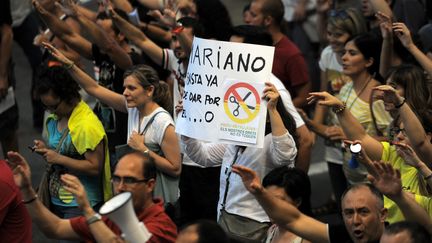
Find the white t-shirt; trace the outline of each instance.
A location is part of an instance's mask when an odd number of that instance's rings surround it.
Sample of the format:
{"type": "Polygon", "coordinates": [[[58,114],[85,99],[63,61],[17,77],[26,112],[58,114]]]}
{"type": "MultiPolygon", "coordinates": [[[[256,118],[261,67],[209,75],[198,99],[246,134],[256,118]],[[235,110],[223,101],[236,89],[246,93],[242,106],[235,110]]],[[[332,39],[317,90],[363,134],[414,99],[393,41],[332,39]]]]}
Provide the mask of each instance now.
{"type": "Polygon", "coordinates": [[[140,125],[139,122],[139,112],[137,108],[128,108],[128,128],[127,139],[128,141],[133,131],[140,133],[142,133],[147,124],[151,118],[156,112],[163,111],[163,112],[158,113],[151,124],[147,129],[145,133],[145,139],[146,143],[152,143],[161,145],[164,137],[166,128],[170,125],[174,125],[173,120],[169,113],[165,111],[162,107],[158,107],[160,108],[155,109],[152,113],[147,116],[143,117],[140,125]]]}

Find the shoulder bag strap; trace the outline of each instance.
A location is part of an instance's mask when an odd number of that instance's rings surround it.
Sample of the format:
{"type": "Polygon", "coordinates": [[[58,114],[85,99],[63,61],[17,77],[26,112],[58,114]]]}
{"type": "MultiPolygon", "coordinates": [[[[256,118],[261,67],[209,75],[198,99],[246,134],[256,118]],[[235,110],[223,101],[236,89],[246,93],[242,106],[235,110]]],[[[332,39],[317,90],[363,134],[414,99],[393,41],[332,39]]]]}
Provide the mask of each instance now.
{"type": "MultiPolygon", "coordinates": [[[[69,132],[69,128],[66,128],[62,133],[60,140],[55,150],[55,152],[59,153],[59,152],[64,141],[67,136],[68,132],[69,132]]],[[[48,173],[51,169],[52,165],[49,163],[47,163],[46,169],[48,173]]]]}
{"type": "Polygon", "coordinates": [[[156,113],[149,119],[149,120],[146,124],[143,130],[140,134],[141,135],[145,134],[145,133],[151,124],[154,120],[156,116],[160,113],[168,113],[165,111],[160,111],[156,113]]]}
{"type": "Polygon", "coordinates": [[[236,163],[238,156],[240,148],[240,146],[237,146],[235,154],[233,159],[231,163],[229,168],[226,168],[225,174],[226,173],[227,173],[226,182],[226,184],[223,198],[221,206],[221,210],[224,210],[227,196],[228,191],[229,187],[229,179],[232,172],[232,166],[236,163]]]}

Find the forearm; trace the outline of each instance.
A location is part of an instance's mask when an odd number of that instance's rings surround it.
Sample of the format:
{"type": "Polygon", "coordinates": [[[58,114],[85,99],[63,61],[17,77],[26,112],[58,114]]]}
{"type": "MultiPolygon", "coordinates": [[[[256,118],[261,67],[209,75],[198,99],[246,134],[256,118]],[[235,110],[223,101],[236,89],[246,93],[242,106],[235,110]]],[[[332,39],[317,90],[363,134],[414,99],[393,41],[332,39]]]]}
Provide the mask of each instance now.
{"type": "Polygon", "coordinates": [[[162,9],[164,6],[165,0],[138,0],[139,3],[146,7],[150,9],[162,9]]]}
{"type": "Polygon", "coordinates": [[[143,32],[138,28],[124,19],[120,16],[116,14],[112,15],[112,19],[114,23],[121,31],[126,37],[127,39],[137,45],[141,42],[146,40],[147,38],[143,32]]]}
{"type": "Polygon", "coordinates": [[[13,39],[12,29],[11,26],[3,24],[1,27],[1,35],[0,54],[1,52],[0,59],[0,80],[4,80],[7,81],[8,75],[8,67],[11,56],[12,47],[13,39]]]}
{"type": "Polygon", "coordinates": [[[178,177],[180,175],[181,169],[181,161],[180,156],[178,156],[179,158],[175,160],[168,160],[167,158],[163,157],[156,153],[150,150],[149,153],[150,157],[154,159],[157,169],[164,173],[174,177],[178,177]]]}
{"type": "Polygon", "coordinates": [[[172,36],[171,32],[161,28],[158,26],[151,24],[147,23],[143,23],[143,27],[141,27],[141,29],[147,36],[153,40],[157,40],[162,41],[168,43],[172,40],[172,36]]]}
{"type": "Polygon", "coordinates": [[[222,161],[226,148],[226,144],[221,144],[205,143],[196,139],[190,138],[182,135],[181,138],[185,146],[185,152],[191,160],[199,164],[204,166],[208,166],[221,165],[222,161]]]}
{"type": "Polygon", "coordinates": [[[404,125],[406,132],[406,134],[410,141],[412,147],[422,161],[432,161],[432,145],[420,121],[415,114],[408,104],[405,103],[398,109],[401,121],[404,125]]]}
{"type": "Polygon", "coordinates": [[[432,78],[432,60],[431,60],[414,44],[412,44],[408,47],[407,48],[408,50],[415,58],[423,68],[424,70],[428,72],[429,76],[431,76],[432,78]]]}
{"type": "Polygon", "coordinates": [[[272,108],[274,109],[268,109],[269,118],[270,118],[271,127],[272,135],[275,136],[280,136],[284,135],[287,131],[287,130],[284,125],[281,117],[279,113],[276,108],[272,108]]]}
{"type": "Polygon", "coordinates": [[[59,155],[59,158],[53,163],[58,164],[63,166],[73,171],[75,171],[79,172],[83,174],[92,175],[98,175],[99,169],[98,163],[96,163],[86,159],[80,160],[74,159],[67,156],[61,155],[59,155]]]}
{"type": "MultiPolygon", "coordinates": [[[[45,207],[39,199],[37,199],[30,203],[25,204],[32,218],[33,223],[38,226],[38,227],[47,237],[52,238],[58,239],[62,236],[57,232],[57,227],[62,220],[45,207]]],[[[31,199],[36,197],[36,193],[33,188],[27,188],[21,190],[23,201],[30,201],[31,199]]]]}
{"type": "Polygon", "coordinates": [[[432,171],[425,163],[421,162],[420,162],[418,167],[417,168],[417,169],[423,177],[431,189],[432,187],[432,171]]]}
{"type": "Polygon", "coordinates": [[[311,153],[312,147],[314,142],[312,136],[310,132],[307,128],[305,124],[296,130],[298,137],[298,143],[299,143],[296,161],[296,168],[298,168],[306,172],[306,174],[308,170],[310,165],[311,153]]]}
{"type": "Polygon", "coordinates": [[[385,77],[392,64],[393,54],[393,39],[392,35],[389,34],[390,36],[383,38],[382,48],[381,50],[380,61],[379,72],[383,78],[384,77],[385,77]]]}
{"type": "MultiPolygon", "coordinates": [[[[96,242],[106,243],[111,242],[115,242],[120,241],[121,243],[121,238],[115,234],[114,233],[102,220],[93,223],[89,225],[90,232],[91,232],[96,242]]],[[[83,210],[83,216],[88,220],[93,216],[94,216],[96,212],[89,206],[83,210]]]]}
{"type": "Polygon", "coordinates": [[[352,114],[349,110],[345,108],[343,111],[337,113],[337,117],[342,128],[345,134],[349,140],[363,140],[367,135],[367,133],[363,127],[358,121],[352,114]]]}
{"type": "Polygon", "coordinates": [[[129,13],[133,11],[133,7],[129,1],[125,0],[111,0],[115,8],[121,9],[122,10],[127,13],[129,13]]]}
{"type": "Polygon", "coordinates": [[[395,202],[403,214],[406,220],[416,222],[424,226],[431,234],[432,232],[432,223],[431,219],[427,213],[414,199],[410,197],[406,191],[401,191],[403,192],[399,195],[390,199],[395,202]]]}

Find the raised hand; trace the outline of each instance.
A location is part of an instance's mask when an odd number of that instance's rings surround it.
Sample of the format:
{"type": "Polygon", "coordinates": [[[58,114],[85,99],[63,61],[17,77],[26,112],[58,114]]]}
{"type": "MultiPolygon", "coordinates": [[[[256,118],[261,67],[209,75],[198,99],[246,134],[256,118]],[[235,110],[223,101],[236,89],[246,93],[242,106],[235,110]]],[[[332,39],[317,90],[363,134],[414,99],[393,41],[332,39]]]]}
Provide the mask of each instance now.
{"type": "Polygon", "coordinates": [[[388,163],[381,161],[374,161],[372,167],[374,171],[374,175],[368,173],[368,180],[382,193],[389,198],[392,199],[399,197],[402,193],[402,188],[401,175],[399,170],[395,169],[388,163]]]}
{"type": "Polygon", "coordinates": [[[237,165],[233,165],[232,169],[232,173],[233,172],[239,175],[242,179],[243,183],[247,190],[253,194],[259,193],[262,192],[263,188],[260,179],[256,173],[256,172],[249,168],[242,166],[237,165]]]}
{"type": "Polygon", "coordinates": [[[273,84],[267,82],[265,83],[266,87],[264,89],[263,93],[264,93],[262,98],[268,100],[267,107],[269,110],[276,109],[276,107],[278,100],[280,97],[280,95],[276,88],[273,84]]]}
{"type": "Polygon", "coordinates": [[[392,86],[388,85],[381,85],[373,88],[374,92],[374,99],[383,100],[384,104],[386,110],[389,111],[395,110],[397,106],[401,104],[403,102],[404,98],[400,97],[397,92],[392,86]]]}
{"type": "Polygon", "coordinates": [[[61,180],[63,183],[64,188],[69,192],[73,194],[79,207],[82,211],[87,210],[91,207],[87,197],[86,192],[83,186],[77,177],[73,175],[69,174],[64,174],[62,175],[61,176],[61,180]]]}
{"type": "MultiPolygon", "coordinates": [[[[356,155],[356,159],[366,167],[368,171],[368,173],[375,177],[378,176],[378,175],[374,173],[376,172],[374,168],[372,167],[374,166],[372,161],[367,154],[365,150],[366,149],[361,149],[360,153],[356,155]]],[[[347,140],[342,141],[344,142],[345,147],[348,147],[353,144],[358,144],[362,145],[362,142],[359,140],[353,140],[355,141],[347,140]]]]}
{"type": "Polygon", "coordinates": [[[46,14],[47,14],[47,12],[39,2],[38,0],[32,0],[32,3],[36,11],[43,15],[46,14]]]}
{"type": "Polygon", "coordinates": [[[17,152],[9,151],[7,154],[8,159],[7,161],[9,165],[13,171],[14,180],[16,185],[21,189],[27,189],[31,187],[31,173],[30,168],[27,162],[23,156],[17,152]]]}
{"type": "Polygon", "coordinates": [[[379,11],[375,15],[378,20],[380,24],[380,28],[383,39],[392,38],[393,34],[392,29],[392,21],[390,17],[384,13],[379,11]]]}
{"type": "Polygon", "coordinates": [[[398,142],[395,142],[393,143],[396,147],[397,154],[403,158],[405,163],[417,169],[418,169],[421,164],[424,163],[419,158],[412,148],[412,147],[406,144],[398,142]]]}
{"type": "Polygon", "coordinates": [[[397,22],[399,23],[393,23],[392,28],[396,35],[400,40],[406,49],[407,48],[414,44],[412,40],[411,34],[409,30],[405,24],[401,22],[397,22]]]}
{"type": "Polygon", "coordinates": [[[55,4],[58,8],[68,16],[75,17],[78,15],[78,10],[76,5],[77,5],[75,1],[71,0],[63,0],[62,3],[56,1],[55,4]]]}
{"type": "Polygon", "coordinates": [[[163,14],[158,10],[153,10],[148,12],[148,14],[158,20],[159,22],[168,27],[175,27],[176,25],[176,13],[172,10],[167,8],[163,10],[163,14]]]}
{"type": "Polygon", "coordinates": [[[51,44],[46,42],[43,42],[42,44],[44,48],[46,48],[51,55],[57,60],[62,63],[66,66],[70,67],[73,65],[73,61],[67,58],[61,51],[56,48],[51,44]]]}
{"type": "Polygon", "coordinates": [[[338,99],[327,92],[311,92],[309,97],[307,97],[308,104],[312,104],[312,103],[316,102],[320,105],[328,106],[331,107],[336,108],[340,108],[344,106],[343,102],[338,99]]]}

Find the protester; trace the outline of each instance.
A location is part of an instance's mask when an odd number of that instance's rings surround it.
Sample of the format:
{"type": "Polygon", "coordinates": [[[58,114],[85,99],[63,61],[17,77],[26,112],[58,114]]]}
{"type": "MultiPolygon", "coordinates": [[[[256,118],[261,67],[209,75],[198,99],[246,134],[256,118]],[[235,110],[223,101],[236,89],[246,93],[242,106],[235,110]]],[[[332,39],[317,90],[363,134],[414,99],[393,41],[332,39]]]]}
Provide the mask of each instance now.
{"type": "Polygon", "coordinates": [[[400,178],[400,172],[394,169],[388,164],[384,162],[373,162],[374,173],[368,176],[373,185],[360,183],[352,186],[343,194],[342,201],[342,214],[344,221],[344,225],[328,225],[314,219],[302,213],[294,206],[278,198],[271,195],[268,190],[263,187],[258,176],[252,169],[243,166],[233,165],[233,172],[240,175],[245,186],[257,199],[268,215],[279,224],[299,236],[313,242],[378,242],[385,229],[385,222],[387,210],[383,205],[382,193],[393,200],[398,204],[407,219],[423,224],[427,227],[431,227],[432,221],[426,213],[411,197],[408,193],[403,191],[400,178]]]}
{"type": "Polygon", "coordinates": [[[45,70],[39,77],[36,91],[47,111],[51,113],[48,117],[45,124],[47,133],[45,141],[35,140],[32,149],[37,153],[43,156],[48,164],[48,180],[51,210],[60,218],[70,218],[81,214],[77,200],[72,194],[66,191],[60,180],[61,176],[66,173],[75,174],[83,183],[92,207],[98,207],[112,196],[110,181],[111,177],[106,135],[101,123],[86,103],[82,101],[79,92],[79,87],[64,67],[55,66],[45,70]]]}
{"type": "MultiPolygon", "coordinates": [[[[356,36],[366,32],[366,25],[361,13],[357,10],[349,7],[348,9],[332,10],[329,14],[327,26],[327,38],[330,44],[323,49],[319,62],[321,73],[321,83],[320,87],[321,91],[326,91],[334,95],[338,95],[344,85],[352,81],[350,77],[344,73],[344,69],[342,65],[346,42],[356,36]]],[[[340,137],[340,128],[333,114],[325,107],[317,105],[316,104],[313,119],[309,119],[304,111],[300,113],[309,129],[325,139],[325,160],[327,163],[332,188],[334,195],[334,199],[332,199],[324,205],[316,209],[316,213],[323,214],[340,209],[340,199],[348,184],[347,180],[343,171],[344,160],[340,137]]]]}
{"type": "Polygon", "coordinates": [[[265,27],[272,37],[275,48],[274,62],[272,70],[272,73],[282,81],[292,96],[295,107],[301,108],[307,104],[306,99],[307,95],[310,91],[311,85],[308,75],[308,69],[302,54],[296,45],[288,39],[288,37],[283,34],[280,27],[284,14],[284,6],[280,0],[255,0],[251,2],[250,11],[252,16],[251,25],[265,27]]]}
{"type": "Polygon", "coordinates": [[[421,225],[417,223],[404,221],[389,225],[385,230],[380,240],[381,243],[403,242],[420,243],[427,243],[432,241],[430,233],[421,225]]]}
{"type": "MultiPolygon", "coordinates": [[[[269,172],[263,179],[263,186],[273,195],[291,204],[299,209],[303,213],[307,215],[312,216],[310,203],[311,187],[308,176],[302,171],[296,168],[280,167],[269,172]]],[[[308,243],[309,241],[305,240],[291,232],[286,230],[285,227],[274,224],[269,229],[265,242],[267,243],[286,242],[299,242],[308,243]]]]}
{"type": "Polygon", "coordinates": [[[158,179],[156,182],[155,195],[163,197],[165,203],[176,203],[178,196],[178,179],[181,169],[181,159],[178,141],[171,116],[158,104],[165,99],[170,99],[166,84],[160,82],[156,72],[151,67],[144,65],[133,66],[125,72],[124,79],[124,89],[123,96],[100,85],[74,64],[52,45],[47,44],[44,46],[51,51],[52,55],[65,65],[70,67],[68,71],[87,93],[97,98],[106,104],[121,112],[128,112],[128,132],[127,143],[130,148],[141,152],[147,154],[154,159],[158,170],[158,179]]]}
{"type": "MultiPolygon", "coordinates": [[[[105,217],[101,217],[91,207],[83,187],[79,180],[75,176],[68,174],[62,175],[61,180],[67,191],[74,195],[84,216],[81,216],[70,219],[61,219],[49,211],[40,201],[31,185],[31,173],[30,168],[27,162],[19,153],[13,152],[8,153],[9,160],[14,169],[14,176],[15,182],[22,192],[24,200],[33,220],[45,235],[51,238],[58,239],[78,240],[89,242],[119,241],[120,231],[118,226],[105,217]]],[[[174,242],[177,235],[176,227],[169,217],[165,213],[163,209],[163,202],[159,199],[154,199],[152,195],[156,181],[156,169],[153,159],[138,152],[126,155],[122,157],[116,167],[112,180],[115,194],[123,192],[132,192],[133,207],[140,221],[142,221],[152,235],[148,242],[174,242]]]]}
{"type": "Polygon", "coordinates": [[[30,216],[25,206],[25,201],[23,201],[19,189],[15,184],[13,174],[6,161],[4,160],[0,160],[0,237],[3,242],[16,243],[28,243],[32,242],[32,224],[30,216]]]}
{"type": "Polygon", "coordinates": [[[11,58],[13,38],[12,29],[12,19],[10,9],[10,1],[9,0],[1,2],[0,22],[0,103],[4,109],[0,113],[0,142],[2,147],[3,155],[6,156],[6,152],[10,150],[18,150],[18,138],[16,133],[18,128],[18,108],[17,103],[13,95],[15,88],[15,80],[11,58]],[[8,100],[4,99],[9,96],[8,100]]]}

